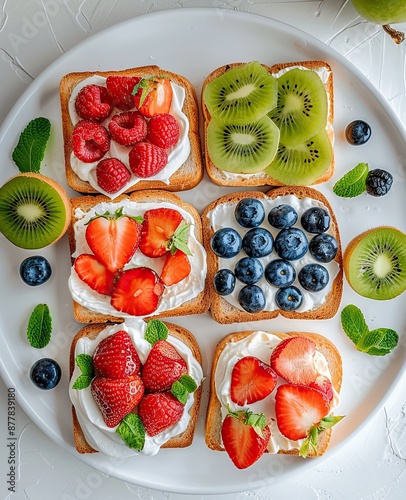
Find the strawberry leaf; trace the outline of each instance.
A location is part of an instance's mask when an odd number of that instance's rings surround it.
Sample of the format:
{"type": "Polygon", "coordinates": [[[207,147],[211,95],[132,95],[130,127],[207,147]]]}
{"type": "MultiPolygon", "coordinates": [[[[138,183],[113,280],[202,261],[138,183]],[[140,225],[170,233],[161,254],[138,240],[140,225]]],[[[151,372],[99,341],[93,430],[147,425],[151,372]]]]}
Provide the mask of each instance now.
{"type": "Polygon", "coordinates": [[[90,384],[94,376],[94,372],[93,361],[92,356],[85,354],[79,354],[75,359],[77,364],[81,371],[81,375],[77,378],[72,386],[73,389],[77,389],[79,390],[87,388],[90,384]]]}
{"type": "Polygon", "coordinates": [[[52,326],[52,320],[48,306],[45,304],[40,304],[35,307],[30,316],[27,329],[27,337],[31,346],[37,348],[43,348],[48,344],[51,338],[52,326]]]}
{"type": "Polygon", "coordinates": [[[12,158],[15,163],[21,172],[39,172],[40,170],[41,163],[44,157],[46,147],[50,134],[51,125],[49,120],[43,117],[39,117],[30,121],[19,137],[19,140],[12,154],[12,158]]]}
{"type": "Polygon", "coordinates": [[[149,321],[148,322],[146,328],[145,334],[145,338],[152,346],[159,340],[166,340],[168,336],[168,329],[164,322],[154,319],[149,321]]]}
{"type": "Polygon", "coordinates": [[[181,250],[183,252],[188,255],[193,255],[189,248],[187,244],[188,238],[189,238],[190,224],[186,223],[186,221],[182,221],[179,225],[174,234],[171,241],[169,250],[173,255],[177,249],[181,250]]]}
{"type": "Polygon", "coordinates": [[[322,430],[331,428],[339,422],[345,417],[343,416],[327,416],[322,419],[319,424],[319,432],[322,432],[322,430]]]}
{"type": "Polygon", "coordinates": [[[130,413],[125,416],[117,427],[116,431],[121,437],[125,444],[129,447],[137,451],[141,451],[143,449],[145,442],[145,436],[146,434],[144,426],[139,416],[133,413],[130,413]]]}

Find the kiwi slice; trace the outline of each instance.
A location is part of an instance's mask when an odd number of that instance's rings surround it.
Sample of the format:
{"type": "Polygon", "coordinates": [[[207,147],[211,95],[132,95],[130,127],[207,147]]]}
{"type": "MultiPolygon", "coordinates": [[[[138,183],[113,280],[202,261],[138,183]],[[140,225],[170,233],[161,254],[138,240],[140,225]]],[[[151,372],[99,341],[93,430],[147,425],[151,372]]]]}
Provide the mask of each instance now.
{"type": "Polygon", "coordinates": [[[315,135],[321,130],[326,127],[328,111],[328,102],[327,93],[322,81],[316,72],[304,69],[294,68],[281,75],[278,79],[278,98],[276,107],[271,111],[269,115],[275,122],[280,129],[281,139],[282,143],[290,146],[302,143],[315,135]]]}
{"type": "Polygon", "coordinates": [[[279,129],[266,114],[256,122],[240,125],[227,125],[211,119],[207,129],[207,144],[210,157],[216,167],[229,172],[250,174],[263,170],[273,159],[277,151],[279,140],[279,129]]]}
{"type": "Polygon", "coordinates": [[[6,238],[16,246],[26,249],[37,249],[45,247],[58,240],[67,230],[71,216],[69,199],[61,186],[47,177],[37,173],[24,173],[13,177],[0,188],[0,230],[6,238]]]}
{"type": "Polygon", "coordinates": [[[401,294],[406,288],[406,235],[401,231],[393,227],[381,226],[362,233],[351,241],[344,252],[344,269],[347,280],[351,287],[361,296],[378,300],[389,300],[401,294]]]}
{"type": "Polygon", "coordinates": [[[255,121],[270,111],[277,104],[277,80],[258,62],[254,61],[247,64],[238,65],[229,69],[224,73],[210,82],[206,85],[203,94],[203,100],[212,118],[227,124],[234,124],[239,125],[255,121]]]}
{"type": "Polygon", "coordinates": [[[280,142],[278,148],[275,158],[265,170],[266,174],[285,185],[311,185],[325,173],[332,162],[333,154],[333,150],[326,130],[322,129],[318,134],[306,141],[295,146],[288,146],[280,142]]]}

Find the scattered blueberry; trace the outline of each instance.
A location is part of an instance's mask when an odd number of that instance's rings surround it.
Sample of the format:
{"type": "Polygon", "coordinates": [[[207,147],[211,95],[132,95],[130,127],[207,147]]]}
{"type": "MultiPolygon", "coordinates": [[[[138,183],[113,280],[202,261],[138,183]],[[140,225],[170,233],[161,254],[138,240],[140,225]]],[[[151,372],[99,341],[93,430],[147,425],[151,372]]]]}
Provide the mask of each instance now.
{"type": "Polygon", "coordinates": [[[235,275],[231,270],[227,269],[220,269],[215,275],[213,281],[215,292],[223,296],[231,294],[234,290],[235,286],[235,275]]]}
{"type": "Polygon", "coordinates": [[[325,232],[329,229],[331,220],[328,211],[320,207],[312,207],[304,212],[301,218],[301,222],[302,226],[307,232],[316,234],[320,234],[325,232]]]}
{"type": "Polygon", "coordinates": [[[327,286],[329,279],[329,275],[327,269],[323,266],[319,264],[308,264],[303,267],[299,272],[298,277],[299,282],[304,289],[311,292],[318,292],[322,290],[327,286]]]}
{"type": "Polygon", "coordinates": [[[237,205],[235,209],[235,218],[240,225],[245,228],[250,228],[257,227],[261,225],[265,217],[265,211],[264,207],[262,203],[259,199],[253,198],[243,198],[237,205]]]}
{"type": "Polygon", "coordinates": [[[278,229],[282,229],[290,227],[294,225],[298,219],[298,215],[295,209],[289,205],[285,204],[281,204],[270,211],[268,215],[268,222],[274,227],[278,229]]]}
{"type": "Polygon", "coordinates": [[[240,252],[242,244],[242,239],[238,232],[232,228],[226,228],[220,229],[213,234],[211,241],[211,247],[214,253],[220,257],[227,258],[231,258],[235,256],[240,252]]]}
{"type": "Polygon", "coordinates": [[[46,282],[50,277],[52,272],[51,267],[47,259],[41,256],[30,256],[23,260],[20,266],[20,275],[22,279],[27,285],[32,286],[37,286],[42,284],[46,282]]]}
{"type": "Polygon", "coordinates": [[[238,299],[239,303],[244,310],[251,313],[256,313],[262,311],[265,307],[266,301],[264,293],[260,287],[256,285],[245,285],[240,291],[238,295],[238,299]]]}
{"type": "Polygon", "coordinates": [[[52,389],[59,383],[61,376],[61,369],[58,363],[54,360],[50,358],[42,358],[35,363],[32,367],[30,373],[30,377],[34,384],[41,389],[46,390],[52,389]]]}
{"type": "Polygon", "coordinates": [[[355,120],[348,124],[345,130],[345,136],[348,142],[353,145],[362,145],[366,143],[370,139],[371,135],[371,128],[368,123],[362,120],[355,120]]]}
{"type": "Polygon", "coordinates": [[[380,197],[386,195],[391,188],[393,183],[393,179],[392,175],[388,172],[384,170],[380,169],[375,169],[368,172],[366,180],[366,189],[367,193],[371,195],[376,197],[380,197]]]}
{"type": "Polygon", "coordinates": [[[335,238],[328,234],[325,233],[314,236],[309,243],[309,251],[313,258],[319,262],[326,263],[332,261],[335,257],[338,251],[338,244],[335,238]]]}
{"type": "Polygon", "coordinates": [[[296,276],[296,272],[294,266],[288,261],[281,259],[275,259],[267,264],[265,268],[264,275],[267,282],[276,287],[286,287],[291,285],[295,280],[296,276]]]}
{"type": "Polygon", "coordinates": [[[292,228],[282,229],[276,236],[274,244],[276,252],[280,258],[288,260],[297,260],[303,257],[306,253],[308,249],[308,241],[303,231],[298,228],[294,227],[292,228]]]}
{"type": "Polygon", "coordinates": [[[262,277],[264,272],[263,267],[259,260],[255,258],[248,257],[244,257],[238,261],[235,267],[234,272],[237,279],[242,282],[249,285],[253,284],[259,281],[262,277]]]}
{"type": "Polygon", "coordinates": [[[273,236],[267,229],[263,228],[253,228],[248,231],[243,238],[242,243],[242,247],[248,256],[257,258],[267,256],[272,252],[273,248],[273,236]]]}
{"type": "Polygon", "coordinates": [[[285,311],[293,311],[299,308],[302,302],[303,298],[301,291],[297,287],[293,286],[288,286],[290,287],[281,288],[276,292],[275,297],[276,302],[279,308],[285,311]]]}

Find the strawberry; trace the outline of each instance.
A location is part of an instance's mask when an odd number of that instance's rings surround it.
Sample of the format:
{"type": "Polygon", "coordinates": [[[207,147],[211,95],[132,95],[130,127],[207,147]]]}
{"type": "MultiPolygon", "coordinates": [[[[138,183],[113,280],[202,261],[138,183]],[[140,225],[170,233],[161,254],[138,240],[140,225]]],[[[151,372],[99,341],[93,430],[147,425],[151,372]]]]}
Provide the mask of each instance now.
{"type": "Polygon", "coordinates": [[[132,95],[132,92],[135,86],[140,82],[141,78],[136,76],[132,77],[125,76],[119,75],[112,75],[107,77],[106,82],[106,86],[109,94],[113,101],[115,107],[121,110],[128,110],[134,107],[134,99],[132,95]]]}
{"type": "Polygon", "coordinates": [[[157,113],[169,113],[171,106],[173,93],[170,79],[164,76],[155,76],[147,78],[142,78],[139,83],[135,86],[133,91],[135,107],[146,117],[150,118],[157,113]]]}
{"type": "Polygon", "coordinates": [[[180,127],[175,117],[168,113],[158,113],[151,117],[148,123],[147,139],[152,143],[162,148],[167,149],[173,147],[178,142],[180,134],[180,127]]]}
{"type": "Polygon", "coordinates": [[[315,381],[309,384],[308,387],[310,387],[318,390],[325,394],[329,402],[333,399],[333,387],[331,381],[325,376],[321,374],[318,374],[315,381]]]}
{"type": "Polygon", "coordinates": [[[72,133],[72,149],[75,156],[84,163],[91,163],[100,160],[110,148],[110,138],[108,132],[102,125],[92,121],[86,120],[80,120],[75,126],[72,133]]]}
{"type": "Polygon", "coordinates": [[[139,244],[142,226],[134,219],[123,214],[120,207],[114,214],[106,213],[91,219],[87,226],[85,235],[88,245],[97,258],[109,271],[114,272],[122,268],[133,256],[139,244]]]}
{"type": "Polygon", "coordinates": [[[128,169],[121,161],[116,158],[106,158],[99,162],[96,167],[96,173],[97,183],[101,189],[108,193],[113,194],[117,192],[125,186],[130,179],[131,175],[128,169]]]}
{"type": "Polygon", "coordinates": [[[314,341],[305,337],[297,336],[287,338],[281,341],[276,347],[271,356],[271,365],[275,372],[287,381],[292,384],[308,385],[316,380],[317,372],[314,363],[314,356],[316,349],[316,345],[314,341]]]}
{"type": "Polygon", "coordinates": [[[141,362],[138,354],[130,337],[126,331],[121,330],[103,339],[98,345],[93,354],[93,365],[96,376],[115,379],[121,379],[134,374],[139,374],[141,369],[141,362]]]}
{"type": "Polygon", "coordinates": [[[224,447],[230,458],[236,467],[240,469],[244,469],[250,466],[258,460],[266,450],[271,434],[269,426],[267,425],[263,414],[254,414],[248,410],[245,411],[231,412],[226,416],[222,424],[221,434],[224,447]]]}
{"type": "Polygon", "coordinates": [[[104,421],[109,428],[117,426],[123,418],[137,406],[144,394],[144,386],[141,379],[138,375],[134,374],[130,376],[122,379],[113,379],[102,377],[95,377],[91,384],[91,393],[102,414],[104,421]]]}
{"type": "Polygon", "coordinates": [[[130,168],[134,175],[141,178],[148,178],[154,176],[166,166],[168,162],[168,155],[165,149],[159,147],[147,142],[136,143],[129,153],[129,162],[130,168]]]}
{"type": "Polygon", "coordinates": [[[114,141],[121,145],[127,146],[131,146],[145,139],[147,132],[147,123],[145,118],[140,112],[126,112],[114,115],[108,124],[108,128],[111,136],[114,141]]]}
{"type": "Polygon", "coordinates": [[[127,270],[121,273],[116,283],[112,294],[111,303],[116,310],[127,313],[134,316],[146,316],[152,313],[157,309],[164,287],[158,276],[152,269],[145,267],[139,267],[127,270]]]}
{"type": "Polygon", "coordinates": [[[100,263],[94,255],[90,254],[81,254],[75,259],[74,268],[79,278],[92,289],[101,294],[110,296],[113,290],[114,284],[115,273],[109,271],[100,263]]]}
{"type": "Polygon", "coordinates": [[[150,436],[154,436],[160,433],[166,429],[174,425],[181,419],[185,407],[180,401],[169,392],[159,392],[145,395],[143,399],[140,402],[138,408],[138,414],[144,426],[146,433],[150,436]]]}
{"type": "Polygon", "coordinates": [[[168,253],[163,266],[161,273],[161,280],[166,286],[170,286],[179,282],[186,278],[190,274],[191,270],[191,265],[188,257],[185,253],[180,250],[176,250],[175,253],[168,253]]]}
{"type": "Polygon", "coordinates": [[[169,390],[174,382],[178,380],[182,374],[187,373],[187,366],[186,362],[180,355],[174,346],[165,340],[158,340],[153,346],[144,364],[142,376],[146,390],[151,391],[162,391],[169,390]]]}
{"type": "Polygon", "coordinates": [[[78,94],[75,101],[75,107],[76,111],[81,118],[88,120],[92,120],[101,121],[108,117],[112,111],[114,106],[111,98],[105,87],[99,86],[94,84],[90,84],[81,89],[78,94]]]}
{"type": "Polygon", "coordinates": [[[230,394],[232,401],[240,406],[244,406],[263,399],[272,392],[276,385],[277,379],[277,375],[271,367],[254,356],[247,356],[237,361],[233,368],[231,376],[231,383],[230,394]]]}

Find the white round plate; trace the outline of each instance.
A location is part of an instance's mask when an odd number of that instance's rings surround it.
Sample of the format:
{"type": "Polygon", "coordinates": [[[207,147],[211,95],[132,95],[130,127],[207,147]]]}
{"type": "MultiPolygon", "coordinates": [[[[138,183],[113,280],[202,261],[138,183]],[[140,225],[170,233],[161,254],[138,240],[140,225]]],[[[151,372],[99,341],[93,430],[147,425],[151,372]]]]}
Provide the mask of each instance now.
{"type": "MultiPolygon", "coordinates": [[[[52,133],[41,171],[65,185],[58,87],[60,78],[71,71],[115,70],[153,64],[187,77],[195,86],[198,96],[205,76],[217,67],[230,62],[258,60],[268,65],[279,62],[321,59],[331,64],[334,73],[335,91],[336,172],[332,180],[318,187],[329,199],[338,218],[344,249],[352,237],[371,227],[390,224],[406,232],[405,160],[406,142],[403,130],[392,111],[383,99],[351,64],[322,43],[291,27],[260,16],[221,9],[189,9],[185,8],[151,14],[133,19],[95,35],[63,55],[38,77],[16,104],[4,123],[0,135],[0,148],[2,152],[1,184],[18,172],[11,159],[11,154],[21,132],[30,119],[40,116],[50,118],[52,133]],[[386,197],[376,198],[363,194],[353,199],[339,199],[331,190],[335,181],[359,162],[368,162],[371,168],[386,168],[394,175],[394,186],[386,197]],[[342,133],[347,123],[358,118],[365,119],[372,127],[372,138],[365,146],[355,147],[347,144],[342,133]]],[[[70,401],[68,395],[68,356],[71,339],[81,326],[74,321],[67,283],[70,267],[70,258],[67,238],[40,252],[29,252],[16,248],[1,236],[0,309],[1,374],[7,386],[16,388],[19,403],[38,426],[60,445],[77,455],[73,444],[70,401]],[[26,338],[26,327],[29,314],[38,303],[48,303],[53,319],[53,335],[50,344],[42,350],[31,348],[26,338]],[[47,392],[37,389],[29,379],[29,371],[34,361],[44,356],[54,357],[62,366],[64,376],[56,389],[47,392]],[[24,285],[19,276],[19,265],[26,256],[36,253],[46,256],[52,264],[53,276],[49,282],[36,289],[24,285]]],[[[271,321],[223,326],[216,324],[208,315],[177,318],[173,320],[190,329],[200,344],[204,361],[204,374],[209,377],[213,348],[223,336],[234,331],[260,329],[279,331],[313,331],[326,335],[336,344],[342,354],[344,371],[341,403],[336,413],[347,416],[334,430],[331,445],[324,457],[330,456],[345,445],[350,437],[375,413],[403,375],[405,362],[405,295],[390,301],[379,302],[361,298],[345,285],[342,307],[351,302],[361,308],[370,327],[391,327],[400,333],[400,342],[391,355],[377,358],[359,352],[341,330],[339,315],[327,321],[291,321],[279,318],[271,321]]],[[[123,460],[114,460],[99,453],[79,457],[88,464],[112,476],[146,487],[178,493],[212,494],[246,490],[287,481],[317,464],[316,460],[264,455],[254,466],[242,471],[235,468],[225,453],[208,450],[203,439],[208,385],[206,379],[198,426],[193,445],[187,449],[163,450],[155,457],[139,457],[123,460]]],[[[180,194],[185,201],[192,202],[200,211],[213,200],[233,190],[218,187],[205,178],[194,190],[180,194]]]]}

